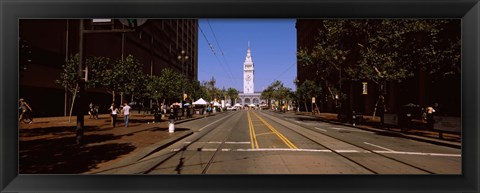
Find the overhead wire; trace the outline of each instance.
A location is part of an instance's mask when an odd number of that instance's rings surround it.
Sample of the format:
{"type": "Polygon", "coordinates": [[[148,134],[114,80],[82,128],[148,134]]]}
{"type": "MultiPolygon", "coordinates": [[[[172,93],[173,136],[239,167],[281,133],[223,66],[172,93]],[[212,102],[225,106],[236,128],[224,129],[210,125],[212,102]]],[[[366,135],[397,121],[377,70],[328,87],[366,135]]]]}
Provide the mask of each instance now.
{"type": "MultiPolygon", "coordinates": [[[[214,47],[210,42],[204,32],[200,25],[201,24],[198,24],[198,28],[199,28],[202,34],[205,39],[205,40],[210,48],[213,54],[217,60],[219,64],[222,68],[222,70],[226,73],[231,84],[232,85],[234,85],[233,81],[232,83],[233,78],[232,77],[227,71],[221,61],[218,57],[217,52],[216,52],[214,47]]],[[[223,56],[223,51],[221,51],[222,53],[223,56]]],[[[212,31],[213,33],[213,30],[212,31]]]]}
{"type": "Polygon", "coordinates": [[[233,78],[233,73],[231,72],[230,65],[228,63],[224,54],[224,52],[219,43],[215,33],[208,19],[207,22],[209,26],[215,40],[222,56],[225,62],[225,64],[227,68],[227,70],[231,78],[233,78]]]}

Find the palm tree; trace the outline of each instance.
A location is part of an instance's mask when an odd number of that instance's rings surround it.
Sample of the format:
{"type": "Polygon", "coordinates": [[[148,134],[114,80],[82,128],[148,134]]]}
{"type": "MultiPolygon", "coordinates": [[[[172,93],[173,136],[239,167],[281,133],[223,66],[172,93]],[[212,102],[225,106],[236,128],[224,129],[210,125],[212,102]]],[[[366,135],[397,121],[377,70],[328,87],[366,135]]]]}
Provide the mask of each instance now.
{"type": "Polygon", "coordinates": [[[227,92],[227,96],[229,97],[231,101],[231,105],[233,106],[235,104],[233,104],[235,99],[238,98],[239,94],[239,92],[234,88],[228,88],[227,92]]]}

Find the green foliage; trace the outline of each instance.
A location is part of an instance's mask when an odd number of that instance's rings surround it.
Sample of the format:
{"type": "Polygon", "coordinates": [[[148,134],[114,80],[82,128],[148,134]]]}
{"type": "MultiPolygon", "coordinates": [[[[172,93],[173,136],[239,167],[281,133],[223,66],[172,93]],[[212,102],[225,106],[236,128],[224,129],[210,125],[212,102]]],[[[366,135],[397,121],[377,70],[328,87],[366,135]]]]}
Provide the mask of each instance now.
{"type": "Polygon", "coordinates": [[[62,64],[63,72],[60,73],[60,77],[55,82],[68,90],[72,94],[76,92],[77,79],[78,75],[77,73],[78,69],[78,54],[73,57],[69,57],[71,58],[63,65],[62,64]]]}
{"type": "Polygon", "coordinates": [[[146,97],[154,100],[159,104],[159,100],[162,98],[161,91],[162,90],[159,90],[161,84],[160,81],[160,77],[158,76],[148,76],[145,81],[145,95],[146,97]]]}
{"type": "MultiPolygon", "coordinates": [[[[86,60],[85,66],[88,66],[88,78],[86,84],[86,88],[94,88],[101,87],[101,82],[103,81],[105,74],[104,74],[108,65],[110,64],[110,59],[102,57],[94,57],[94,58],[86,60]]],[[[76,88],[78,77],[79,55],[77,54],[74,56],[70,57],[63,66],[63,72],[60,73],[60,77],[55,82],[65,88],[72,93],[76,92],[76,88]]]]}
{"type": "Polygon", "coordinates": [[[87,87],[94,88],[102,87],[102,81],[104,81],[106,72],[108,67],[112,65],[111,63],[111,59],[110,58],[102,57],[95,57],[92,59],[87,59],[86,65],[88,65],[88,81],[86,82],[87,86],[87,87]]]}
{"type": "Polygon", "coordinates": [[[322,91],[320,86],[317,86],[315,82],[310,80],[305,80],[297,89],[296,96],[299,100],[306,101],[310,100],[313,97],[318,97],[321,95],[321,91],[322,91]]]}
{"type": "Polygon", "coordinates": [[[370,81],[379,85],[387,81],[395,81],[402,80],[415,75],[419,70],[426,71],[433,77],[440,77],[449,74],[460,74],[460,24],[459,20],[421,19],[344,19],[340,20],[326,19],[320,21],[322,26],[315,41],[315,45],[312,50],[300,49],[297,55],[299,63],[304,66],[315,65],[316,73],[318,79],[313,81],[319,81],[332,93],[336,90],[340,91],[339,87],[343,80],[362,81],[370,81]]]}
{"type": "Polygon", "coordinates": [[[204,99],[208,101],[212,101],[215,99],[219,99],[220,96],[221,98],[221,94],[220,89],[216,88],[215,85],[216,81],[214,77],[213,77],[208,81],[204,81],[203,83],[203,87],[205,88],[207,95],[204,99]]]}
{"type": "MultiPolygon", "coordinates": [[[[140,92],[140,86],[143,82],[143,65],[131,55],[129,55],[123,60],[120,59],[109,65],[109,62],[101,65],[105,67],[102,74],[97,77],[99,84],[106,88],[108,92],[112,94],[112,99],[114,102],[116,93],[122,93],[132,94],[136,92],[140,92]],[[108,65],[110,68],[107,68],[108,65]]],[[[101,60],[104,61],[110,61],[108,60],[101,60]]]]}
{"type": "Polygon", "coordinates": [[[174,100],[178,102],[182,100],[183,94],[186,90],[187,89],[185,85],[189,84],[188,83],[187,80],[184,76],[179,74],[175,72],[171,69],[170,68],[166,68],[164,69],[163,69],[159,77],[158,87],[157,88],[160,93],[159,96],[164,99],[169,100],[169,101],[174,100]]]}
{"type": "Polygon", "coordinates": [[[201,98],[206,99],[208,97],[207,93],[207,89],[205,87],[201,86],[200,82],[196,80],[192,80],[190,84],[191,90],[187,93],[191,93],[190,94],[189,98],[193,100],[197,100],[201,98]]]}
{"type": "Polygon", "coordinates": [[[235,100],[236,99],[239,97],[239,91],[234,88],[231,88],[231,87],[227,89],[226,94],[229,99],[230,99],[232,107],[235,104],[233,104],[235,100]]]}
{"type": "MultiPolygon", "coordinates": [[[[292,99],[290,94],[291,90],[291,88],[284,87],[283,83],[280,81],[276,80],[263,91],[262,90],[261,97],[263,99],[269,101],[273,99],[277,101],[291,100],[292,99]]],[[[267,103],[270,104],[270,102],[267,103]]]]}

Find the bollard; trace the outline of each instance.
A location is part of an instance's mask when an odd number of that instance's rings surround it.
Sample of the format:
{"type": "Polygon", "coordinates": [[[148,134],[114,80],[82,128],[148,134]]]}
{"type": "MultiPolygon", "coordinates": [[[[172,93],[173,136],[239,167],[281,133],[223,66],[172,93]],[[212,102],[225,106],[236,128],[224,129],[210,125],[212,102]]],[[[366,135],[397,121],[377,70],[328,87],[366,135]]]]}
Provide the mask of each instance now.
{"type": "Polygon", "coordinates": [[[175,127],[174,129],[174,124],[175,120],[173,119],[169,119],[169,133],[174,133],[175,127]]]}

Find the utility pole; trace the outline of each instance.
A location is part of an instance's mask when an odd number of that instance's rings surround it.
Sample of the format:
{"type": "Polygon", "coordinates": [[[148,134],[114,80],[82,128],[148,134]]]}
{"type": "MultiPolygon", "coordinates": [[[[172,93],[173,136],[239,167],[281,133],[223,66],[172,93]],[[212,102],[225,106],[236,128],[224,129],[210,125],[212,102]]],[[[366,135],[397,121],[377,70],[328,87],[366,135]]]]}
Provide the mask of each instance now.
{"type": "Polygon", "coordinates": [[[85,81],[83,73],[84,71],[83,67],[84,65],[84,20],[80,18],[79,25],[79,61],[77,77],[78,90],[77,97],[78,97],[77,102],[77,106],[76,111],[77,115],[76,134],[76,141],[77,145],[81,145],[83,141],[84,129],[84,124],[83,105],[85,96],[84,95],[85,81]]]}

